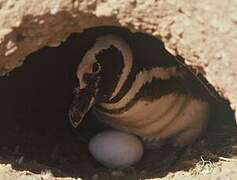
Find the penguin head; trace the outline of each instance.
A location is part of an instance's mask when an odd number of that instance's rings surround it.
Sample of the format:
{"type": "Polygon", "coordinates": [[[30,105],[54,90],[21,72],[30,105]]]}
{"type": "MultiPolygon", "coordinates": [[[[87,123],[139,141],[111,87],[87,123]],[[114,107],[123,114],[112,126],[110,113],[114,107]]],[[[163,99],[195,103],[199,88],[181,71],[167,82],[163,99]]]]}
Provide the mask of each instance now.
{"type": "Polygon", "coordinates": [[[116,96],[119,91],[122,87],[127,78],[132,66],[132,55],[131,50],[127,43],[121,38],[117,36],[113,35],[108,35],[97,38],[95,43],[93,47],[86,52],[81,62],[78,66],[77,72],[77,76],[79,83],[79,87],[76,89],[75,94],[73,101],[69,110],[69,118],[72,126],[76,128],[80,123],[83,119],[86,113],[96,104],[105,102],[109,102],[112,98],[116,96]]]}

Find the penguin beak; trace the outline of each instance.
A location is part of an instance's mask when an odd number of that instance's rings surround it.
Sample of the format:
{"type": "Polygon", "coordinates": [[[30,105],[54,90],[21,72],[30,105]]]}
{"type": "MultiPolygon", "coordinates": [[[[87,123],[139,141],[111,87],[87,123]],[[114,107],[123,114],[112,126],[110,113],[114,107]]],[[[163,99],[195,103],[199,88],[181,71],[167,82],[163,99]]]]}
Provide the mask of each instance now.
{"type": "Polygon", "coordinates": [[[84,117],[86,114],[94,104],[95,102],[95,98],[93,94],[94,93],[91,93],[90,89],[84,88],[85,89],[81,89],[77,88],[71,105],[69,111],[69,119],[71,123],[71,125],[75,128],[77,128],[80,123],[81,123],[84,118],[84,117]]]}

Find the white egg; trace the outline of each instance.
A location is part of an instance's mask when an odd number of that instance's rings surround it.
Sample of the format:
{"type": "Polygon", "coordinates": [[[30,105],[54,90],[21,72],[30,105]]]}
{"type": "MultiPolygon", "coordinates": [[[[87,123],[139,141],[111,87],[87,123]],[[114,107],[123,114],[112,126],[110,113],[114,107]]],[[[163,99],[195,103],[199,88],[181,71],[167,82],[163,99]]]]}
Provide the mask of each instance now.
{"type": "Polygon", "coordinates": [[[113,130],[109,130],[98,134],[91,139],[89,143],[89,150],[93,157],[99,162],[105,166],[109,168],[121,168],[130,166],[135,164],[142,158],[143,152],[143,145],[139,138],[134,135],[129,134],[124,132],[113,130]]]}

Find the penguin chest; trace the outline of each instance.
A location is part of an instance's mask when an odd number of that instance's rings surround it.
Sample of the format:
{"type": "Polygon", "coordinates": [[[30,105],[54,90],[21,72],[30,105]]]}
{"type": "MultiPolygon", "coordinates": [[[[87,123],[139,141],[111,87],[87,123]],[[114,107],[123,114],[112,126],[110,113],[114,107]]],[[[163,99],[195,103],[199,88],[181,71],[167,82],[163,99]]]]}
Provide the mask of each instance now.
{"type": "MultiPolygon", "coordinates": [[[[108,111],[104,111],[98,108],[94,108],[94,112],[98,119],[105,122],[115,128],[133,133],[138,135],[145,139],[152,140],[163,140],[182,133],[183,132],[190,131],[187,136],[181,137],[181,141],[185,141],[184,144],[186,144],[186,141],[190,141],[196,137],[197,137],[204,127],[208,118],[209,105],[205,102],[198,100],[186,95],[169,94],[156,99],[151,101],[147,101],[142,99],[138,99],[131,107],[122,111],[116,111],[116,109],[108,111]]],[[[103,105],[105,109],[107,105],[103,105]]]]}

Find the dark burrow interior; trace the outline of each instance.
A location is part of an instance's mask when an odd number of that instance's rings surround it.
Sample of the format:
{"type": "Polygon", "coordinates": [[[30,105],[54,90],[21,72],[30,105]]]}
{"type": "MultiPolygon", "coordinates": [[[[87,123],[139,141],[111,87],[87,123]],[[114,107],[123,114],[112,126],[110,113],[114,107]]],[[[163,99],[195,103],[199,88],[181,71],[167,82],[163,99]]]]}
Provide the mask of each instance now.
{"type": "MultiPolygon", "coordinates": [[[[95,161],[88,152],[87,147],[88,140],[98,132],[104,129],[103,125],[96,121],[92,116],[88,115],[76,131],[71,127],[68,118],[68,109],[72,100],[73,94],[73,89],[77,86],[76,69],[86,50],[91,47],[95,37],[99,34],[116,31],[117,32],[126,33],[126,30],[118,28],[101,27],[99,28],[94,28],[82,33],[73,34],[64,42],[58,47],[46,47],[28,56],[23,66],[14,70],[8,75],[0,77],[0,112],[1,116],[0,137],[0,163],[11,163],[14,168],[20,170],[29,170],[36,173],[49,170],[56,176],[65,177],[63,176],[79,177],[90,179],[95,173],[99,174],[102,179],[110,179],[111,175],[111,170],[105,168],[95,161]]],[[[134,170],[126,170],[125,174],[128,179],[146,177],[162,177],[170,171],[187,170],[193,167],[197,161],[201,157],[207,160],[217,161],[219,156],[223,156],[228,157],[233,155],[237,155],[237,149],[232,147],[237,144],[237,129],[235,125],[234,114],[227,102],[221,100],[223,103],[217,103],[209,125],[208,129],[199,140],[185,149],[178,160],[168,170],[162,171],[157,171],[154,168],[154,163],[159,163],[168,157],[171,152],[166,150],[157,152],[157,154],[150,158],[150,164],[142,165],[138,165],[134,170]],[[194,161],[185,165],[184,160],[194,161]]]]}

